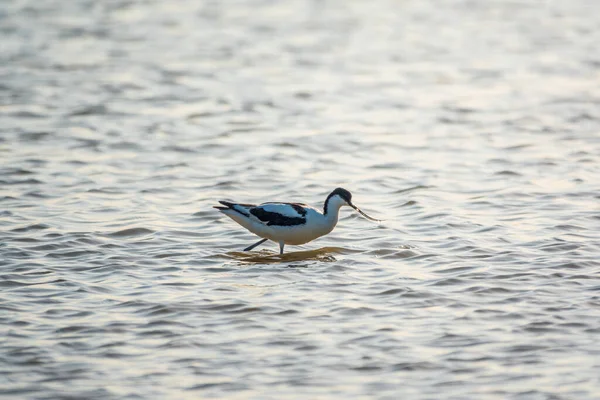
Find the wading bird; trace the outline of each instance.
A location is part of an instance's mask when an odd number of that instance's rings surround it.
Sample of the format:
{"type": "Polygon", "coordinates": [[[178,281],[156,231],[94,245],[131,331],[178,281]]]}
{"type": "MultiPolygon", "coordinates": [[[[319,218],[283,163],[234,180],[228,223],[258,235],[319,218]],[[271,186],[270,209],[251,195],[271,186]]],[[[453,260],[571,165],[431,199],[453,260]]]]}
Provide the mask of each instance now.
{"type": "Polygon", "coordinates": [[[225,201],[218,201],[223,205],[214,207],[251,232],[263,239],[244,249],[244,251],[249,251],[269,240],[279,243],[280,253],[282,255],[285,244],[294,245],[304,244],[331,232],[337,224],[340,207],[345,206],[352,207],[367,219],[378,222],[378,220],[367,215],[352,203],[352,196],[350,192],[342,188],[337,188],[327,196],[324,204],[323,213],[305,204],[297,203],[269,202],[258,205],[237,203],[225,201]]]}

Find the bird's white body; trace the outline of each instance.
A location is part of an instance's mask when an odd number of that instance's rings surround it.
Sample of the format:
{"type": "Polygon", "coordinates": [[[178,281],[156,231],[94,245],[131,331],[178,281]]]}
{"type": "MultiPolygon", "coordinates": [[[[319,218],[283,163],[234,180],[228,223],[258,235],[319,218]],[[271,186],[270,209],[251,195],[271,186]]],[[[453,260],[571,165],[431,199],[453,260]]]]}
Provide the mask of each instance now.
{"type": "MultiPolygon", "coordinates": [[[[260,237],[290,245],[299,245],[307,243],[315,239],[331,232],[337,224],[339,212],[341,205],[327,215],[324,215],[316,209],[306,205],[302,205],[306,213],[304,216],[306,222],[301,224],[288,226],[284,225],[269,225],[250,213],[248,206],[235,204],[234,208],[247,211],[248,217],[235,210],[222,210],[223,213],[248,230],[260,237]]],[[[284,203],[265,203],[258,206],[266,211],[280,214],[292,218],[299,218],[302,216],[290,204],[284,203]]]]}
{"type": "Polygon", "coordinates": [[[283,254],[284,244],[299,245],[307,243],[332,231],[338,222],[339,211],[342,206],[350,206],[367,218],[374,220],[352,204],[350,191],[337,187],[325,200],[323,213],[316,209],[307,205],[298,203],[265,203],[258,205],[219,201],[224,206],[215,206],[219,211],[228,216],[245,228],[263,239],[244,250],[250,250],[268,240],[278,242],[280,246],[280,253],[283,254]]]}

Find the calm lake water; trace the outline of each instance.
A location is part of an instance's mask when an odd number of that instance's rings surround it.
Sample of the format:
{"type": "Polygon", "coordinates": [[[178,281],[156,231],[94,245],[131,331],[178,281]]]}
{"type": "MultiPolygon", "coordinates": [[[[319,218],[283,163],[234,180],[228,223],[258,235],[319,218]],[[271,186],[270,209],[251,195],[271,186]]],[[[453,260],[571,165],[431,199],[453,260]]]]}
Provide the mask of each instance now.
{"type": "Polygon", "coordinates": [[[496,399],[545,400],[600,399],[600,4],[597,0],[547,1],[392,0],[190,1],[3,0],[0,13],[0,395],[12,399],[496,399]],[[287,246],[282,258],[273,242],[249,253],[239,251],[257,239],[211,207],[220,199],[253,202],[292,200],[320,207],[326,195],[338,185],[352,191],[356,205],[385,222],[377,225],[344,208],[338,227],[330,235],[303,246],[287,246]]]}

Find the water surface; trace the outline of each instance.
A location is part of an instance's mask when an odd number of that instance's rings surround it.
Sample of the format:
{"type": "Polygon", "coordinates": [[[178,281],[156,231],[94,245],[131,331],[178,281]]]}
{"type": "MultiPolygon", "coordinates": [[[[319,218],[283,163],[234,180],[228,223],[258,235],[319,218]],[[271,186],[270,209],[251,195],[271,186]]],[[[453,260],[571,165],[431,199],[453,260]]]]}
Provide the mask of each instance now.
{"type": "Polygon", "coordinates": [[[555,1],[273,1],[4,1],[0,7],[0,319],[0,393],[7,398],[48,399],[346,398],[409,399],[596,399],[600,390],[600,55],[600,8],[595,0],[555,1]],[[338,185],[353,191],[355,204],[386,222],[376,225],[345,209],[334,233],[304,246],[286,246],[289,253],[279,258],[276,244],[266,244],[250,254],[240,251],[257,239],[211,208],[220,199],[255,202],[291,199],[320,207],[326,195],[338,185]]]}

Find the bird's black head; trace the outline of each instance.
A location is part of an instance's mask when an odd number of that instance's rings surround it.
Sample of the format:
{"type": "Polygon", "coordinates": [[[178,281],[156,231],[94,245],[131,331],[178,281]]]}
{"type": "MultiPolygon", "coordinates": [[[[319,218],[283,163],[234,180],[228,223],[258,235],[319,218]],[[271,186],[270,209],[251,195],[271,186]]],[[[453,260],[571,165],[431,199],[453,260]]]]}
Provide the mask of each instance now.
{"type": "Polygon", "coordinates": [[[330,193],[328,197],[332,197],[333,196],[338,195],[347,202],[350,203],[352,198],[352,194],[347,190],[342,188],[336,188],[335,190],[330,193]]]}
{"type": "Polygon", "coordinates": [[[324,208],[324,214],[327,214],[330,201],[333,199],[332,207],[337,207],[337,209],[345,205],[349,206],[356,210],[361,215],[368,219],[377,222],[381,221],[371,217],[365,213],[352,203],[352,197],[351,193],[347,190],[342,188],[337,188],[330,193],[325,201],[324,208]],[[339,203],[341,199],[343,203],[339,203]]]}
{"type": "Polygon", "coordinates": [[[328,204],[331,198],[335,196],[338,196],[351,206],[351,201],[352,197],[351,193],[347,190],[342,188],[337,188],[331,192],[327,197],[324,204],[324,214],[327,214],[328,208],[328,204]]]}

